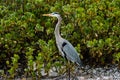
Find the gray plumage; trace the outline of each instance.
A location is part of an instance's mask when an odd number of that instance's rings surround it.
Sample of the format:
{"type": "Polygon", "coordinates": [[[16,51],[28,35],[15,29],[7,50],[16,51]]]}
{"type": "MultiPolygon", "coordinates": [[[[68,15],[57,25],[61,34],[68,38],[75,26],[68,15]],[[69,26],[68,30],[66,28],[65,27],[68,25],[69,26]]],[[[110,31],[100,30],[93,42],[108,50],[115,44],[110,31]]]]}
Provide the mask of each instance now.
{"type": "Polygon", "coordinates": [[[55,33],[56,43],[58,48],[60,52],[63,57],[68,59],[70,61],[79,65],[80,66],[82,66],[82,63],[77,52],[70,42],[64,39],[60,36],[60,34],[59,30],[62,19],[59,13],[54,12],[50,14],[45,14],[42,16],[48,16],[57,17],[58,21],[55,28],[54,35],[55,33]]]}

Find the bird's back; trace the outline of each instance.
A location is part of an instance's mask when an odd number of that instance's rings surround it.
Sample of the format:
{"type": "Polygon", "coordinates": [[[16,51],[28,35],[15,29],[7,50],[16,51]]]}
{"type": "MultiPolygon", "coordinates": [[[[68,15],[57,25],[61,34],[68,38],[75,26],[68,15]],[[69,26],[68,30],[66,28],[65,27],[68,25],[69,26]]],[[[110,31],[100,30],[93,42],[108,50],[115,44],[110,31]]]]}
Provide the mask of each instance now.
{"type": "Polygon", "coordinates": [[[64,53],[65,57],[69,60],[74,63],[76,63],[80,66],[82,66],[82,63],[79,56],[77,52],[70,42],[64,39],[63,40],[61,48],[62,53],[64,53]]]}

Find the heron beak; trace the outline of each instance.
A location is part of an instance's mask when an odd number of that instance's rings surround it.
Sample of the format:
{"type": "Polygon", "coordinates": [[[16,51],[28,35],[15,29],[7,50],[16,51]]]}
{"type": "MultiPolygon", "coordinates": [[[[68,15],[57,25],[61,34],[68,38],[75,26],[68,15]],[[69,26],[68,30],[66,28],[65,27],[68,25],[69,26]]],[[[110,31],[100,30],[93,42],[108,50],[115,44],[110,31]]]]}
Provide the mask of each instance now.
{"type": "Polygon", "coordinates": [[[51,14],[43,14],[43,16],[51,16],[51,14]]]}

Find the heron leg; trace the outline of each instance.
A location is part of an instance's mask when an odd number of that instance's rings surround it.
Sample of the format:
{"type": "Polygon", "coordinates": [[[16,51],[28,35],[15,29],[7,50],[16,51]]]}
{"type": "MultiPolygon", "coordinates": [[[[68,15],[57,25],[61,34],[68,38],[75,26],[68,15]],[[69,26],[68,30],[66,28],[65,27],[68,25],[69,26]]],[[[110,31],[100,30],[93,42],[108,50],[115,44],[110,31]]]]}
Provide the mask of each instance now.
{"type": "Polygon", "coordinates": [[[67,75],[66,76],[68,77],[67,80],[71,80],[69,79],[76,80],[80,80],[77,78],[79,71],[78,66],[77,68],[77,72],[76,70],[74,74],[74,71],[72,74],[71,70],[71,66],[72,67],[70,62],[69,60],[66,66],[66,71],[67,75]]]}
{"type": "Polygon", "coordinates": [[[68,61],[68,80],[70,80],[70,76],[71,78],[70,73],[70,61],[68,61]]]}

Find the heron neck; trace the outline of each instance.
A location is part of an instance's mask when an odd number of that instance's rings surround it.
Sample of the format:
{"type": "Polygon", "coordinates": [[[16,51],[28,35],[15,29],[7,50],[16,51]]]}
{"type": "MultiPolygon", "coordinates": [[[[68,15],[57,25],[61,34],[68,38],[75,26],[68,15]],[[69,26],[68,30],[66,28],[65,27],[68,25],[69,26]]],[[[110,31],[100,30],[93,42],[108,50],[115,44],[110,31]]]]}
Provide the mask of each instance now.
{"type": "Polygon", "coordinates": [[[58,18],[58,21],[55,28],[55,35],[56,39],[60,39],[61,38],[60,31],[60,27],[62,18],[58,18]]]}

